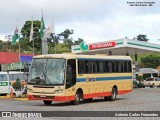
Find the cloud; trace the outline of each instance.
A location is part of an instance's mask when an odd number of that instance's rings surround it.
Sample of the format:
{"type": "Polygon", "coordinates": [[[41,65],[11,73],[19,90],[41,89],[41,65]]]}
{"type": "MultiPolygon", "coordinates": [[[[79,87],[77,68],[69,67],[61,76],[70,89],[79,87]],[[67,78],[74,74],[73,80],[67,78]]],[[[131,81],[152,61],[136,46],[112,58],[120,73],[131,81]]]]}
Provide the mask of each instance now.
{"type": "Polygon", "coordinates": [[[73,0],[40,0],[42,1],[36,0],[31,1],[25,0],[15,0],[9,1],[11,0],[4,0],[6,1],[1,1],[0,14],[2,19],[0,25],[3,27],[0,27],[0,31],[7,31],[11,32],[11,28],[13,29],[16,25],[17,17],[19,20],[19,25],[21,28],[25,21],[31,19],[31,15],[32,17],[33,15],[34,19],[39,19],[40,21],[41,13],[41,9],[43,9],[45,21],[46,22],[48,23],[52,21],[53,16],[54,16],[56,21],[58,24],[70,22],[69,21],[79,20],[82,19],[86,20],[87,16],[90,16],[90,19],[92,16],[92,20],[97,19],[98,15],[96,18],[96,12],[98,12],[98,6],[100,6],[106,1],[104,0],[99,0],[102,2],[98,2],[98,0],[95,0],[94,2],[91,0],[83,0],[79,1],[73,0]]]}
{"type": "MultiPolygon", "coordinates": [[[[72,29],[75,31],[73,36],[76,40],[78,37],[83,39],[88,42],[99,41],[103,41],[113,39],[118,39],[126,37],[132,38],[140,34],[146,34],[149,38],[155,42],[160,36],[160,31],[158,28],[160,18],[159,9],[160,2],[157,0],[152,0],[156,3],[151,7],[131,7],[127,2],[132,0],[120,0],[122,1],[114,0],[78,0],[80,1],[74,0],[34,0],[30,1],[26,0],[1,0],[0,14],[1,18],[0,25],[0,35],[14,34],[13,33],[17,24],[17,17],[18,19],[18,25],[20,29],[27,20],[31,19],[32,14],[33,18],[40,20],[41,18],[41,9],[43,9],[45,23],[48,25],[50,24],[54,15],[54,21],[55,29],[56,33],[59,33],[66,29],[72,29]]],[[[143,1],[144,0],[138,0],[143,1]]]]}
{"type": "Polygon", "coordinates": [[[140,34],[146,34],[150,40],[152,42],[156,42],[159,37],[160,37],[159,32],[160,34],[160,29],[157,29],[157,25],[159,25],[160,23],[159,18],[160,20],[160,15],[147,15],[143,16],[128,16],[121,18],[122,17],[117,17],[117,19],[109,19],[107,18],[96,23],[91,23],[87,22],[82,25],[79,23],[72,23],[76,25],[75,29],[76,28],[78,28],[80,35],[84,35],[81,37],[89,43],[92,42],[105,41],[110,40],[119,39],[127,37],[131,39],[135,37],[140,34]]]}

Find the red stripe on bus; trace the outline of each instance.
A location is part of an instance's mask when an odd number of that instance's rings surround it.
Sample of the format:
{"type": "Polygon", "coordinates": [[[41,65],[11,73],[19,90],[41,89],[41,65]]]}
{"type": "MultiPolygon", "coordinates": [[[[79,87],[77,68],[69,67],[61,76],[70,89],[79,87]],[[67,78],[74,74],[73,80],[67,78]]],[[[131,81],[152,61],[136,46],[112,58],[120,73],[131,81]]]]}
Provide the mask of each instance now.
{"type": "Polygon", "coordinates": [[[83,98],[85,99],[89,98],[100,97],[107,96],[111,96],[111,92],[103,92],[101,93],[94,93],[88,94],[84,94],[83,98]]]}
{"type": "Polygon", "coordinates": [[[38,97],[40,98],[37,98],[32,95],[27,95],[28,100],[46,100],[59,101],[69,101],[74,100],[74,96],[53,96],[53,99],[45,98],[44,97],[42,98],[38,97]]]}
{"type": "Polygon", "coordinates": [[[55,96],[53,99],[53,101],[70,101],[75,99],[74,96],[55,96]]]}
{"type": "MultiPolygon", "coordinates": [[[[29,101],[30,100],[46,100],[61,101],[65,101],[63,102],[68,101],[70,101],[75,99],[75,97],[73,96],[53,96],[53,99],[43,98],[36,98],[32,95],[27,95],[29,101]]],[[[111,96],[111,92],[100,92],[102,93],[97,93],[85,94],[83,95],[83,99],[92,98],[98,97],[111,96]]],[[[120,90],[122,91],[118,91],[118,95],[124,94],[133,91],[131,90],[120,90]]]]}
{"type": "Polygon", "coordinates": [[[133,90],[120,90],[122,91],[118,91],[118,95],[119,95],[131,92],[133,90]]]}
{"type": "MultiPolygon", "coordinates": [[[[83,98],[85,99],[90,98],[98,97],[111,96],[111,92],[104,92],[100,93],[94,93],[88,94],[84,94],[83,98]]],[[[122,91],[118,91],[118,95],[123,94],[130,92],[132,91],[130,90],[120,90],[122,91]]]]}

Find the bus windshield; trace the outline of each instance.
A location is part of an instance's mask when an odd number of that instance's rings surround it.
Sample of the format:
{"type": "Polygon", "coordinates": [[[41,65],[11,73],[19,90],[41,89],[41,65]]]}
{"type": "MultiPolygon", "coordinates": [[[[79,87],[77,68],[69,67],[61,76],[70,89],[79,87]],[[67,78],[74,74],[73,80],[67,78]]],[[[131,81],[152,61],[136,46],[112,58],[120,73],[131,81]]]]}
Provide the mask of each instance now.
{"type": "Polygon", "coordinates": [[[30,71],[30,80],[28,84],[41,85],[60,85],[64,84],[64,80],[65,64],[65,60],[63,59],[33,59],[32,64],[30,71]]]}

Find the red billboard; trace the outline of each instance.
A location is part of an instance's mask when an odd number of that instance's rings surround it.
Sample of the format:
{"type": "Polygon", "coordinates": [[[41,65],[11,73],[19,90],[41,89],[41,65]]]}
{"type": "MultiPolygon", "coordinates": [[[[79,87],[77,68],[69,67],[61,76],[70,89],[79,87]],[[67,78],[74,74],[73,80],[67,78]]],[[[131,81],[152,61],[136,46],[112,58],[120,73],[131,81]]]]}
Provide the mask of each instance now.
{"type": "MultiPolygon", "coordinates": [[[[19,62],[19,53],[9,52],[0,52],[0,64],[6,64],[15,63],[19,62]]],[[[20,54],[21,60],[23,56],[23,60],[24,58],[25,57],[30,56],[34,56],[31,54],[21,54],[21,56],[20,54]]],[[[27,61],[28,59],[29,58],[25,58],[27,61]]],[[[24,61],[20,61],[22,62],[24,61]]]]}
{"type": "Polygon", "coordinates": [[[104,48],[114,47],[116,44],[115,42],[102,42],[104,43],[91,44],[89,46],[89,50],[99,49],[104,48]]]}
{"type": "Polygon", "coordinates": [[[13,63],[19,62],[19,54],[11,52],[0,52],[0,64],[4,64],[13,63]]]}

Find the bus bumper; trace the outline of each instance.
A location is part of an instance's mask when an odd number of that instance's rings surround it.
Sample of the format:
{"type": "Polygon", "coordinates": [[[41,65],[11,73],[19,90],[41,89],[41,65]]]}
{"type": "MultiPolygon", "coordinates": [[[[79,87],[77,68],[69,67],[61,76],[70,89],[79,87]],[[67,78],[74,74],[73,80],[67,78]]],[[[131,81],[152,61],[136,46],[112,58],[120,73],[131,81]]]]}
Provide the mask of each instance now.
{"type": "Polygon", "coordinates": [[[62,101],[67,102],[65,101],[70,101],[74,100],[74,96],[51,96],[37,95],[27,95],[28,100],[42,100],[55,101],[62,101]]]}

